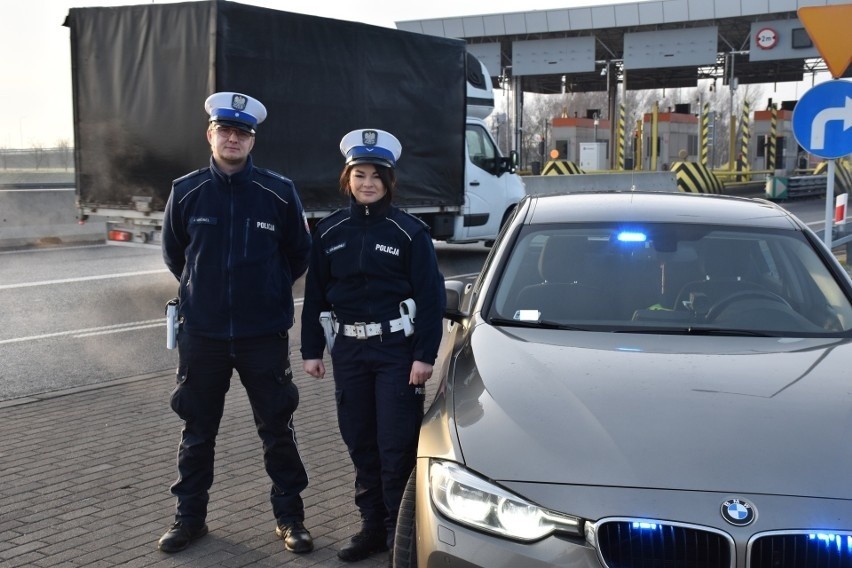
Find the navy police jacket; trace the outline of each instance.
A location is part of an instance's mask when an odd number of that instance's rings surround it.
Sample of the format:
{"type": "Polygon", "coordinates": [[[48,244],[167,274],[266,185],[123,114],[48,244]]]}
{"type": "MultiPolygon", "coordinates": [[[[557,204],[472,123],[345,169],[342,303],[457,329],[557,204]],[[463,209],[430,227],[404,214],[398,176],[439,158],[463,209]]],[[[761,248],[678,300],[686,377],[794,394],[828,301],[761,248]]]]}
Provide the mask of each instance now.
{"type": "Polygon", "coordinates": [[[292,283],[306,271],[311,245],[311,238],[301,203],[291,181],[271,171],[254,167],[250,155],[245,168],[232,176],[225,175],[211,158],[210,167],[198,170],[174,181],[164,214],[162,250],[166,265],[179,280],[179,315],[183,320],[181,332],[219,339],[232,339],[261,336],[286,331],[292,326],[294,318],[292,283]]]}
{"type": "Polygon", "coordinates": [[[353,199],[349,208],[336,211],[317,224],[306,285],[302,319],[302,359],[321,359],[326,341],[318,318],[322,311],[332,310],[340,324],[365,323],[383,323],[400,317],[399,303],[410,297],[416,302],[415,334],[411,337],[413,359],[434,365],[442,335],[442,322],[446,301],[443,277],[438,268],[436,254],[427,226],[417,218],[391,205],[387,198],[373,205],[359,205],[353,199]]]}

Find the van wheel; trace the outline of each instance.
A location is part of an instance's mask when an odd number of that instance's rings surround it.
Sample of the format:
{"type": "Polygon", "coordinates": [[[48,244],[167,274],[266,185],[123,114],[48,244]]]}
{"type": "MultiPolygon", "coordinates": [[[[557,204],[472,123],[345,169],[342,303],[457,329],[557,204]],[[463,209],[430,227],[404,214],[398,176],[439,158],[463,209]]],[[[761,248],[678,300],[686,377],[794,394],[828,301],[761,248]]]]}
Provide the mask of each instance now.
{"type": "Polygon", "coordinates": [[[415,507],[416,495],[416,465],[409,478],[403,493],[399,510],[394,542],[393,563],[394,568],[417,568],[415,507]]]}
{"type": "MultiPolygon", "coordinates": [[[[516,206],[512,206],[505,212],[501,221],[499,232],[502,232],[506,225],[510,220],[516,209],[516,206]]],[[[489,240],[485,242],[485,247],[491,248],[494,244],[496,240],[489,240]]]]}
{"type": "Polygon", "coordinates": [[[501,220],[500,229],[502,230],[514,213],[517,206],[513,204],[513,206],[507,209],[503,216],[501,220]]]}

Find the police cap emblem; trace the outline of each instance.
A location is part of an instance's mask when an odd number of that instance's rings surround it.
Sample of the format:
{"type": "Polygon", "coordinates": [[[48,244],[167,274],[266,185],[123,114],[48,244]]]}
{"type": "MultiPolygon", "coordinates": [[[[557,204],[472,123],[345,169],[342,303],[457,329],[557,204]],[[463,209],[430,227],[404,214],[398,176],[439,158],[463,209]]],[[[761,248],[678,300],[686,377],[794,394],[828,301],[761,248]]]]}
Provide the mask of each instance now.
{"type": "Polygon", "coordinates": [[[247,97],[240,94],[235,93],[232,97],[231,103],[231,107],[236,110],[240,110],[241,111],[246,109],[247,103],[247,97]]]}
{"type": "Polygon", "coordinates": [[[756,517],[756,509],[751,503],[743,499],[734,498],[724,501],[721,507],[721,515],[727,522],[735,526],[746,526],[752,523],[756,517]]]}
{"type": "Polygon", "coordinates": [[[368,147],[376,145],[378,140],[378,133],[374,130],[362,130],[362,144],[368,147]]]}

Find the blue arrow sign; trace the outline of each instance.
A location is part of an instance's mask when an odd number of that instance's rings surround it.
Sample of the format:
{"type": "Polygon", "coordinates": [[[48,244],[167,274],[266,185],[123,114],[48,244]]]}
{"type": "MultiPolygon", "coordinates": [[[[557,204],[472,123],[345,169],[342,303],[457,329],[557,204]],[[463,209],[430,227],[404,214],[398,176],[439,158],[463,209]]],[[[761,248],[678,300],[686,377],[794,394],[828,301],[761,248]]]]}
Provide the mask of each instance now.
{"type": "Polygon", "coordinates": [[[792,119],[793,133],[800,146],[811,154],[827,159],[840,158],[852,153],[852,82],[844,80],[833,80],[818,85],[808,90],[795,106],[792,119]]]}

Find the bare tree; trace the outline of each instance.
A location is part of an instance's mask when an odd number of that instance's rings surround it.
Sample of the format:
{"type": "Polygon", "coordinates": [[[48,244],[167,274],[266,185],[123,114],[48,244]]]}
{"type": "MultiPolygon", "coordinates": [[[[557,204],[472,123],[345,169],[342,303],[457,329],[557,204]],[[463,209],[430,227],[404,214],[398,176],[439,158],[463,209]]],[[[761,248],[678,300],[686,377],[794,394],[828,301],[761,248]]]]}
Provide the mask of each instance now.
{"type": "Polygon", "coordinates": [[[46,167],[48,163],[48,156],[40,142],[34,142],[31,147],[33,151],[33,156],[34,166],[36,170],[46,167]]]}
{"type": "Polygon", "coordinates": [[[60,164],[66,171],[69,169],[71,162],[71,146],[70,142],[66,139],[60,139],[57,143],[57,148],[59,151],[60,164]]]}

